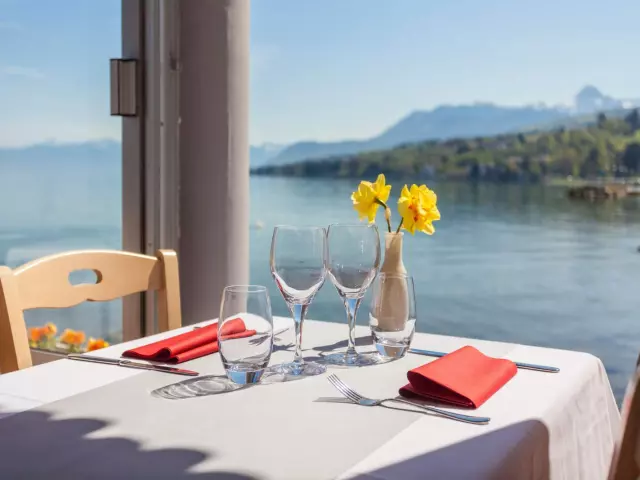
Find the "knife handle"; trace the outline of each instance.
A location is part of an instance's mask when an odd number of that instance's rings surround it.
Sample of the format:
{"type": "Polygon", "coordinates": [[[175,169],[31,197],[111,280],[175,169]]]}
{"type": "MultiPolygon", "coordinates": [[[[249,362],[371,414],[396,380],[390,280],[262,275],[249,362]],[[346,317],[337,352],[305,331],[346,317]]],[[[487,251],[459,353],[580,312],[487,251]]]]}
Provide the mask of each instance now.
{"type": "Polygon", "coordinates": [[[550,373],[557,373],[561,370],[556,367],[541,365],[524,363],[520,362],[513,362],[518,368],[543,372],[550,373]]]}
{"type": "MultiPolygon", "coordinates": [[[[513,362],[517,367],[517,368],[530,370],[548,373],[557,373],[561,370],[556,367],[534,364],[519,362],[513,362]]],[[[433,351],[429,350],[425,350],[414,348],[410,348],[408,352],[433,357],[443,357],[448,354],[444,352],[433,351]]]]}
{"type": "Polygon", "coordinates": [[[414,348],[410,348],[408,352],[427,356],[441,358],[439,357],[443,357],[448,354],[444,352],[426,350],[414,348]]]}

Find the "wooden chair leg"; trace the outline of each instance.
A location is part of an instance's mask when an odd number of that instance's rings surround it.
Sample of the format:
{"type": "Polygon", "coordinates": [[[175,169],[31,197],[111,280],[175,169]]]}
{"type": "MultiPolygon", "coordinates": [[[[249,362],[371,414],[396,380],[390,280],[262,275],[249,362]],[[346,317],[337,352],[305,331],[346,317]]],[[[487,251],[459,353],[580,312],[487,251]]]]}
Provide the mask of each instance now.
{"type": "Polygon", "coordinates": [[[22,310],[19,307],[19,294],[12,270],[1,265],[0,270],[0,372],[5,373],[18,370],[32,366],[31,352],[29,347],[27,330],[25,324],[22,310]]]}

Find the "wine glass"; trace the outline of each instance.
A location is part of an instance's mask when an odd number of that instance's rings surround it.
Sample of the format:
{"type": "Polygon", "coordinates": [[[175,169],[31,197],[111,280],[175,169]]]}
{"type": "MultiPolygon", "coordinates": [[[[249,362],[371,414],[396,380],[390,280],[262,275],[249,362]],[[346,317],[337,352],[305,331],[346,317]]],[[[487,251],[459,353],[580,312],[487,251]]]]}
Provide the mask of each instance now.
{"type": "Polygon", "coordinates": [[[296,344],[294,358],[291,363],[281,365],[278,369],[280,373],[295,376],[309,376],[321,374],[326,371],[326,366],[315,363],[304,361],[301,352],[303,321],[308,308],[316,294],[324,283],[326,272],[325,264],[326,248],[326,230],[321,227],[276,226],[274,230],[272,240],[270,258],[270,266],[273,277],[281,293],[291,312],[295,326],[295,340],[296,344]]]}
{"type": "Polygon", "coordinates": [[[378,359],[374,356],[358,354],[355,348],[354,332],[357,313],[361,301],[376,275],[380,264],[380,242],[377,227],[373,224],[334,224],[329,226],[327,237],[327,270],[330,278],[343,301],[345,306],[349,331],[348,340],[348,347],[345,353],[332,354],[326,357],[327,363],[346,366],[363,366],[377,363],[378,359]]]}

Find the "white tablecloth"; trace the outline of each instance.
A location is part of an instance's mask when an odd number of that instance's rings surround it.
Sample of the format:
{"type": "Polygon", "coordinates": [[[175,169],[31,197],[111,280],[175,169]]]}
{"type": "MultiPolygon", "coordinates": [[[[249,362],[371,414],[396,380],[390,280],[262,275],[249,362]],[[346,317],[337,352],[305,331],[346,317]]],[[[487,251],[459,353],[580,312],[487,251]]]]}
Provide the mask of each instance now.
{"type": "MultiPolygon", "coordinates": [[[[165,467],[166,478],[225,471],[226,478],[248,478],[473,479],[605,479],[619,426],[619,415],[602,362],[590,354],[424,334],[415,335],[414,347],[447,351],[471,344],[488,355],[557,366],[562,372],[551,374],[520,370],[510,382],[476,411],[468,412],[493,418],[488,426],[474,426],[424,414],[322,401],[339,396],[323,376],[225,394],[173,401],[151,396],[153,389],[183,381],[184,377],[95,364],[63,360],[0,376],[0,438],[0,479],[31,471],[20,452],[52,464],[46,471],[73,476],[79,462],[94,460],[72,455],[64,446],[49,445],[46,452],[38,452],[37,437],[21,436],[20,425],[34,425],[33,418],[63,419],[90,418],[105,424],[87,435],[92,438],[126,438],[138,443],[144,452],[188,447],[205,454],[182,466],[182,476],[165,467]],[[260,423],[269,428],[267,441],[256,442],[265,435],[260,423]],[[10,440],[2,425],[16,433],[10,440]],[[200,426],[197,419],[207,418],[200,426]],[[171,425],[172,418],[181,425],[171,425]]],[[[400,361],[372,367],[332,370],[355,389],[373,397],[392,397],[405,382],[407,370],[434,359],[410,354],[400,361]]],[[[346,325],[318,322],[306,322],[303,341],[306,347],[339,344],[346,336],[346,325]]],[[[123,471],[113,470],[123,452],[118,449],[102,451],[105,478],[121,478],[123,471]]],[[[218,355],[183,364],[206,374],[222,374],[218,355]]],[[[143,339],[98,351],[96,355],[116,357],[127,348],[153,340],[143,339]]],[[[273,354],[273,363],[290,360],[291,351],[278,351],[273,354]]],[[[141,475],[155,466],[150,461],[134,470],[141,475]]],[[[277,318],[276,329],[291,321],[277,318]]],[[[291,330],[282,336],[284,341],[293,339],[291,330]]],[[[358,327],[357,334],[364,337],[368,330],[358,327]]],[[[34,466],[33,475],[24,478],[37,478],[38,467],[34,466]]],[[[154,478],[163,478],[162,472],[153,471],[154,478]]]]}

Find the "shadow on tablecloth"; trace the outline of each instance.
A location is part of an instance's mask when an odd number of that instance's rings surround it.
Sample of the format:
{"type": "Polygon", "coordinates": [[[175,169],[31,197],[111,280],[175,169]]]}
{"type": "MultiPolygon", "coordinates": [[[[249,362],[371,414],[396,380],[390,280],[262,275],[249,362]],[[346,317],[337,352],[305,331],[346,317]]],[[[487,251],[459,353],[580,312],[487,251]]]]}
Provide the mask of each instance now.
{"type": "Polygon", "coordinates": [[[24,478],[33,479],[124,479],[143,478],[189,480],[257,480],[254,476],[225,471],[201,473],[191,473],[186,470],[211,456],[196,450],[184,449],[145,449],[132,439],[113,437],[97,438],[96,433],[110,425],[107,421],[91,418],[54,419],[49,413],[39,411],[27,411],[3,418],[0,422],[0,479],[24,478]]]}
{"type": "MultiPolygon", "coordinates": [[[[333,352],[341,350],[346,350],[349,340],[345,339],[328,345],[310,347],[308,350],[313,350],[324,353],[333,352]]],[[[369,346],[373,346],[373,340],[370,334],[366,336],[355,337],[355,346],[360,347],[369,346]]]]}
{"type": "Polygon", "coordinates": [[[351,477],[350,480],[377,480],[398,479],[409,480],[438,479],[457,480],[480,479],[525,479],[546,480],[550,478],[549,433],[547,427],[539,420],[529,420],[507,426],[443,448],[371,471],[351,477]]]}

